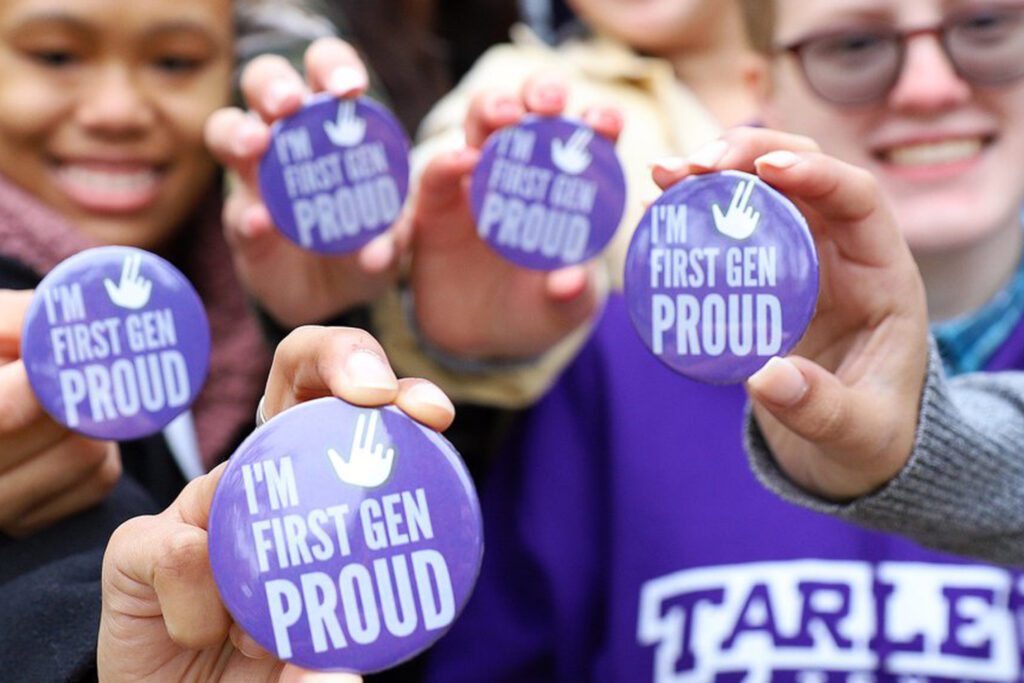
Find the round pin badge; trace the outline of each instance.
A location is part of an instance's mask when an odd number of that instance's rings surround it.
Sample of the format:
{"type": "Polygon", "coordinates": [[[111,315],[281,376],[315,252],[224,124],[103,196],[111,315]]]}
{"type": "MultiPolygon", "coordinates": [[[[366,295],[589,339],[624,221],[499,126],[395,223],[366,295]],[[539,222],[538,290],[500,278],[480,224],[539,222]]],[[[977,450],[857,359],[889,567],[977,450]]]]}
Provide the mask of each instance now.
{"type": "Polygon", "coordinates": [[[259,166],[259,184],[264,201],[278,229],[290,240],[306,250],[329,255],[345,254],[358,249],[393,225],[400,213],[408,192],[409,180],[409,143],[401,125],[384,107],[367,98],[341,99],[324,94],[314,97],[294,115],[272,125],[270,145],[259,166]]]}
{"type": "Polygon", "coordinates": [[[309,669],[370,673],[397,665],[429,647],[448,630],[470,596],[480,568],[483,546],[479,503],[469,475],[456,451],[443,437],[410,419],[394,407],[362,409],[335,398],[323,398],[299,405],[279,415],[251,434],[233,455],[216,492],[209,522],[209,545],[212,570],[224,603],[238,624],[263,647],[281,659],[309,669]]]}
{"type": "Polygon", "coordinates": [[[649,349],[670,368],[692,379],[712,383],[734,383],[744,381],[772,357],[788,353],[801,338],[814,313],[818,292],[818,258],[806,221],[792,202],[755,176],[734,170],[691,177],[668,189],[645,213],[631,241],[625,268],[625,293],[632,323],[649,349]]]}
{"type": "Polygon", "coordinates": [[[155,434],[190,406],[202,387],[209,367],[210,331],[203,304],[185,276],[167,261],[151,253],[131,247],[109,246],[85,250],[60,263],[39,284],[26,314],[21,341],[21,353],[32,389],[45,410],[58,422],[79,433],[96,439],[127,440],[155,434]]]}
{"type": "Polygon", "coordinates": [[[586,261],[600,253],[614,236],[624,211],[626,191],[625,178],[612,143],[585,124],[561,117],[530,116],[517,125],[504,128],[490,136],[471,179],[471,202],[479,236],[503,257],[523,267],[540,270],[551,270],[586,261]]]}

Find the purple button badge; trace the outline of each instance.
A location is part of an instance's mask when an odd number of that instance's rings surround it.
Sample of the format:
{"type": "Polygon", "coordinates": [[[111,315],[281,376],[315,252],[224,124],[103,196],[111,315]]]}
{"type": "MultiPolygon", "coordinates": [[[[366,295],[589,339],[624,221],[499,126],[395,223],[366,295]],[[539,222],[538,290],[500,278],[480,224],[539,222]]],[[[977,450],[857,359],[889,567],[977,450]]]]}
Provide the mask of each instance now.
{"type": "Polygon", "coordinates": [[[28,310],[22,333],[21,352],[32,389],[45,410],[60,423],[77,432],[93,438],[115,440],[134,439],[156,433],[189,407],[202,387],[209,366],[210,332],[203,305],[188,280],[171,264],[154,254],[132,247],[110,246],[82,251],[58,265],[40,283],[28,310]]]}
{"type": "Polygon", "coordinates": [[[612,143],[584,124],[560,117],[531,116],[492,135],[485,146],[471,181],[471,202],[480,236],[503,257],[528,269],[551,270],[586,261],[600,253],[613,237],[621,219],[625,203],[625,178],[612,143]]]}
{"type": "Polygon", "coordinates": [[[755,176],[735,171],[690,177],[667,190],[645,213],[634,235],[626,258],[625,291],[632,322],[648,348],[671,368],[689,378],[711,383],[743,382],[773,356],[788,354],[803,334],[814,313],[818,291],[818,259],[806,221],[792,202],[755,176]]]}
{"type": "Polygon", "coordinates": [[[310,669],[368,673],[394,666],[421,652],[447,632],[472,592],[480,568],[483,546],[479,504],[470,477],[456,451],[442,436],[413,421],[395,408],[361,408],[332,397],[301,404],[272,419],[247,438],[232,457],[216,492],[208,528],[211,567],[225,605],[244,630],[276,657],[310,669]]]}
{"type": "Polygon", "coordinates": [[[409,142],[399,123],[385,108],[367,98],[341,100],[329,95],[320,95],[313,98],[296,114],[272,126],[270,146],[259,167],[260,190],[274,222],[286,237],[304,249],[324,254],[342,254],[355,251],[394,224],[402,209],[409,186],[409,142]]]}

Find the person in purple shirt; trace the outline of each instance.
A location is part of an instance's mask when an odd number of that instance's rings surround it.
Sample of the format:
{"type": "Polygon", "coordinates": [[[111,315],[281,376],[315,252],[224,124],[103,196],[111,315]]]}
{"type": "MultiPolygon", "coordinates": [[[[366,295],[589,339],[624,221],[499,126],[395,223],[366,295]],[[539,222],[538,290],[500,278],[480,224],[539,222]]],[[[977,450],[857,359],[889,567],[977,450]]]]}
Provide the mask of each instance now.
{"type": "MultiPolygon", "coordinates": [[[[624,302],[613,298],[590,343],[548,396],[528,416],[482,492],[488,552],[477,591],[453,630],[431,653],[431,681],[1020,681],[1024,583],[1016,572],[942,555],[904,540],[786,504],[763,489],[750,472],[742,445],[744,388],[700,385],[673,374],[646,350],[630,325],[624,302]]],[[[789,45],[761,76],[765,123],[776,130],[735,130],[691,160],[665,160],[654,171],[663,188],[692,173],[733,168],[754,172],[798,203],[810,223],[823,264],[818,321],[789,360],[773,361],[774,371],[801,375],[788,386],[797,402],[808,384],[852,403],[874,400],[879,436],[855,444],[880,459],[913,443],[917,407],[905,397],[920,396],[929,358],[928,318],[969,323],[999,306],[1011,316],[1022,241],[1018,211],[1024,196],[1024,179],[1012,172],[1024,151],[1024,80],[992,75],[999,65],[1024,64],[1024,56],[1005,58],[1024,41],[1022,10],[1007,4],[950,5],[939,0],[856,2],[832,0],[776,0],[771,44],[789,45]],[[909,351],[898,359],[882,352],[901,342],[909,351]]],[[[948,355],[969,347],[981,370],[1024,368],[1024,329],[1019,314],[981,354],[971,339],[936,327],[936,335],[948,355]]],[[[879,485],[835,464],[803,473],[812,483],[819,474],[856,492],[879,485]]],[[[821,403],[821,430],[834,425],[821,403]]]]}

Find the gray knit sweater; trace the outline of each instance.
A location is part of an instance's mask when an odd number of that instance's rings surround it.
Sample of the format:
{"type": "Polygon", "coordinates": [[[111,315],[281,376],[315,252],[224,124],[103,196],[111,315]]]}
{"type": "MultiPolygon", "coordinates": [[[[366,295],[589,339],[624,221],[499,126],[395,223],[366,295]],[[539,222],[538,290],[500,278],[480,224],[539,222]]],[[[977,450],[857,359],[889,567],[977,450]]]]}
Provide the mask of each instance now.
{"type": "Polygon", "coordinates": [[[933,341],[914,450],[904,469],[878,491],[847,503],[836,503],[811,495],[788,479],[774,460],[755,421],[748,415],[745,440],[752,469],[762,484],[788,501],[865,526],[905,535],[931,547],[1001,563],[1024,565],[1024,372],[974,373],[947,380],[933,341]]]}

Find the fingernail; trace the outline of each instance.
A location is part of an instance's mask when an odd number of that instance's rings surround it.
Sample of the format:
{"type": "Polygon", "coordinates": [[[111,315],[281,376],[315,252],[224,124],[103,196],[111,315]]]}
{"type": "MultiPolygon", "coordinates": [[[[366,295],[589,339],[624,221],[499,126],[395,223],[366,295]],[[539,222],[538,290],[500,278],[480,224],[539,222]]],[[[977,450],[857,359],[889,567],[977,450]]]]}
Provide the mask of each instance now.
{"type": "Polygon", "coordinates": [[[539,86],[536,96],[542,104],[548,107],[553,108],[564,106],[565,98],[565,91],[559,86],[554,84],[539,86]]]}
{"type": "Polygon", "coordinates": [[[793,362],[787,359],[779,357],[773,357],[756,373],[748,379],[748,385],[759,399],[784,407],[790,407],[796,404],[804,397],[809,387],[803,375],[793,362]]]}
{"type": "Polygon", "coordinates": [[[501,98],[494,103],[494,111],[496,115],[504,117],[509,117],[517,115],[521,112],[521,106],[518,101],[508,98],[501,98]]]}
{"type": "Polygon", "coordinates": [[[651,163],[651,168],[660,168],[670,173],[676,173],[684,170],[688,168],[690,163],[686,158],[675,156],[668,156],[659,159],[651,163]]]}
{"type": "Polygon", "coordinates": [[[763,165],[782,170],[789,168],[801,162],[801,158],[796,154],[787,150],[776,150],[763,155],[755,160],[755,168],[763,165]]]}
{"type": "Polygon", "coordinates": [[[239,126],[236,132],[236,136],[233,146],[235,151],[238,156],[247,156],[254,153],[257,145],[258,140],[263,134],[262,125],[254,121],[248,120],[244,120],[239,126]]]}
{"type": "Polygon", "coordinates": [[[268,111],[274,114],[281,112],[292,101],[301,100],[302,94],[301,88],[296,84],[289,80],[279,80],[272,83],[269,87],[265,96],[265,103],[268,111]]]}
{"type": "Polygon", "coordinates": [[[363,388],[389,390],[397,390],[397,379],[388,365],[377,355],[369,351],[356,350],[350,355],[346,363],[345,370],[350,381],[363,388]]]}
{"type": "Polygon", "coordinates": [[[427,382],[423,382],[414,385],[408,389],[407,396],[415,401],[427,404],[443,410],[444,412],[454,413],[455,409],[449,398],[436,386],[427,382]]]}
{"type": "Polygon", "coordinates": [[[718,162],[722,159],[728,150],[728,143],[723,140],[717,140],[700,148],[686,159],[690,165],[706,169],[713,169],[718,162]]]}
{"type": "Polygon", "coordinates": [[[348,95],[355,91],[366,87],[368,83],[366,75],[363,71],[351,66],[339,66],[332,71],[327,81],[327,89],[335,95],[342,96],[348,95]]]}

